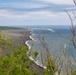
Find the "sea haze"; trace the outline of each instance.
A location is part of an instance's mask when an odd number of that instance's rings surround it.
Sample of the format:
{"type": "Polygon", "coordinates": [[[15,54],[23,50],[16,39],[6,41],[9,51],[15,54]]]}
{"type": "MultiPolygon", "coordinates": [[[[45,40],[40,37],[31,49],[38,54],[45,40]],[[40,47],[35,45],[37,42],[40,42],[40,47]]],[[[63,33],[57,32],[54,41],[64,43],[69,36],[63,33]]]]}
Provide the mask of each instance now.
{"type": "Polygon", "coordinates": [[[22,25],[18,27],[25,28],[45,28],[58,29],[69,29],[70,27],[70,25],[22,25]]]}

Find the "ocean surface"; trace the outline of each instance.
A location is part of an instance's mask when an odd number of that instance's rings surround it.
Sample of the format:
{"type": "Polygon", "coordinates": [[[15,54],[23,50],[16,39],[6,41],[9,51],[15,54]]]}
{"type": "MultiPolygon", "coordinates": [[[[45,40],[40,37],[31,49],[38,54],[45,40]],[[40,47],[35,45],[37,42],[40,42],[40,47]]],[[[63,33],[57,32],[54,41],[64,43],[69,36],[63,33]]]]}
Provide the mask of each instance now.
{"type": "Polygon", "coordinates": [[[73,66],[75,63],[74,64],[74,59],[72,58],[76,57],[76,52],[73,46],[71,41],[70,40],[72,36],[71,32],[69,28],[71,27],[67,26],[28,26],[26,27],[31,29],[31,36],[29,37],[33,40],[28,40],[29,47],[33,48],[32,49],[31,55],[32,54],[33,54],[34,51],[38,51],[39,53],[38,58],[37,56],[36,60],[41,61],[41,54],[42,52],[45,53],[43,56],[43,58],[44,58],[46,54],[46,49],[47,49],[49,54],[57,59],[58,58],[62,56],[63,57],[64,56],[68,56],[72,61],[73,66]],[[43,48],[43,46],[40,40],[43,40],[46,45],[46,48],[43,48]]]}

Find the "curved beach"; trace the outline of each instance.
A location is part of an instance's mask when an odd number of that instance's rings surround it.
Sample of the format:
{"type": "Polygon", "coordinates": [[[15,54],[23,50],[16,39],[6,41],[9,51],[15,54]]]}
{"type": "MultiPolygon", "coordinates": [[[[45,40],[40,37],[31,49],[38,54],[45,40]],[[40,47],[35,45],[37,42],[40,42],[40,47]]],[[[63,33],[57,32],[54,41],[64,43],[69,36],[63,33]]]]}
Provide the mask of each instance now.
{"type": "MultiPolygon", "coordinates": [[[[34,61],[37,66],[38,64],[38,66],[43,68],[46,69],[46,66],[42,66],[44,65],[38,60],[35,61],[32,56],[29,56],[29,60],[30,59],[34,61]]],[[[25,40],[25,44],[29,47],[28,48],[30,51],[31,47],[28,42],[30,41],[28,40],[26,42],[25,40]]],[[[29,38],[33,41],[37,41],[31,36],[35,34],[31,33],[33,34],[29,35],[29,38]]],[[[28,50],[27,55],[29,52],[28,50]]]]}

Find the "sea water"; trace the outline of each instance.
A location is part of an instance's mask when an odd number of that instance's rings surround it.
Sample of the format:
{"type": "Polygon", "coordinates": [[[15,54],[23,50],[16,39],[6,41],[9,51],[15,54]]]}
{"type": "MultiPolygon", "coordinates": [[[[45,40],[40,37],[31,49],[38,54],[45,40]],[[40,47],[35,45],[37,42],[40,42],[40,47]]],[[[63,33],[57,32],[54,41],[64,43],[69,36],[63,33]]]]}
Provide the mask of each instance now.
{"type": "MultiPolygon", "coordinates": [[[[65,57],[69,56],[72,61],[72,64],[75,65],[74,59],[72,58],[76,57],[76,52],[73,46],[71,41],[70,40],[72,37],[71,31],[70,31],[69,27],[59,26],[58,27],[54,26],[53,27],[51,26],[32,26],[27,28],[31,28],[32,32],[32,35],[30,37],[33,39],[29,41],[28,40],[28,44],[32,47],[32,54],[34,51],[38,51],[39,53],[38,57],[35,59],[39,62],[42,61],[41,57],[41,53],[44,52],[45,53],[43,57],[44,58],[46,54],[45,52],[46,52],[44,48],[43,47],[43,46],[40,40],[43,40],[46,45],[48,51],[50,55],[56,58],[62,57],[67,56],[65,57]]],[[[32,57],[34,57],[33,55],[32,57]]]]}

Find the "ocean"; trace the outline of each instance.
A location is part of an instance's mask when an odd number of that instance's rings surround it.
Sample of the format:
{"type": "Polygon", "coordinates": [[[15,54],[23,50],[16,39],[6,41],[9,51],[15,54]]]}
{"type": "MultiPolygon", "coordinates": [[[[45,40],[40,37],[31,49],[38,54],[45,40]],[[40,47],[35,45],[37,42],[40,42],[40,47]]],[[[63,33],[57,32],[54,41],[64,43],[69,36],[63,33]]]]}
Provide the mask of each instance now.
{"type": "MultiPolygon", "coordinates": [[[[43,53],[47,50],[44,49],[47,49],[49,54],[56,59],[62,57],[60,58],[64,57],[64,60],[62,61],[66,61],[65,58],[68,57],[70,57],[68,58],[72,61],[72,65],[75,65],[75,62],[73,58],[76,57],[76,52],[73,46],[71,41],[70,40],[72,37],[71,30],[70,32],[70,27],[68,26],[28,26],[26,27],[31,29],[31,34],[33,35],[30,36],[32,40],[28,40],[29,47],[33,48],[32,49],[31,52],[32,50],[31,54],[31,58],[32,56],[34,59],[33,53],[34,51],[38,51],[39,53],[38,57],[36,58],[37,62],[41,63],[40,62],[42,61],[41,56],[42,51],[43,53]],[[46,48],[43,48],[43,46],[41,42],[40,40],[44,40],[42,42],[44,42],[46,44],[46,48]]],[[[43,55],[43,59],[44,58],[46,53],[43,55]]],[[[45,64],[45,61],[44,62],[45,64]]]]}

